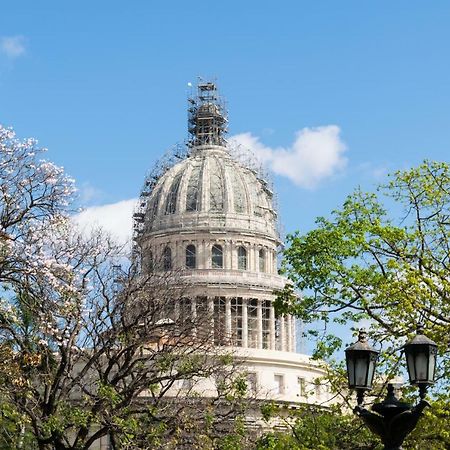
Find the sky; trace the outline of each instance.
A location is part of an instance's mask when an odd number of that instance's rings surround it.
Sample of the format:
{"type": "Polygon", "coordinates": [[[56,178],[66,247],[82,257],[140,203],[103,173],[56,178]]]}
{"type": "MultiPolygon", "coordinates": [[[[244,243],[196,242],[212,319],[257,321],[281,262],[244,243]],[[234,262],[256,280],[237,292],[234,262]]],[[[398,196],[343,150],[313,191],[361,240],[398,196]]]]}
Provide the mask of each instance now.
{"type": "Polygon", "coordinates": [[[17,0],[3,3],[0,18],[0,124],[13,127],[19,137],[35,137],[48,151],[47,158],[64,167],[77,181],[80,203],[85,209],[79,221],[97,220],[123,239],[129,234],[133,206],[146,174],[167,149],[187,138],[187,107],[188,83],[196,83],[198,77],[216,79],[229,111],[230,137],[251,148],[271,170],[285,232],[311,230],[316,216],[326,216],[358,186],[370,190],[387,178],[385,174],[419,164],[423,159],[448,160],[450,137],[450,1],[394,1],[235,1],[219,2],[82,0],[75,2],[17,0]]]}

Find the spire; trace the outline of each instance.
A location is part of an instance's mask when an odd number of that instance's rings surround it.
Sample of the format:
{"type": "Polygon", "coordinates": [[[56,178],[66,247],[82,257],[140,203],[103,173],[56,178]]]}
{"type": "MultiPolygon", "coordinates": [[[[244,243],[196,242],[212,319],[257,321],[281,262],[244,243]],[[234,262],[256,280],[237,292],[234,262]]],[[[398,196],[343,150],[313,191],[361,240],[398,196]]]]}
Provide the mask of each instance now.
{"type": "Polygon", "coordinates": [[[189,104],[188,113],[188,130],[191,136],[189,142],[192,147],[204,145],[217,145],[221,146],[225,145],[226,141],[224,137],[227,131],[227,118],[223,100],[218,94],[216,83],[199,81],[197,88],[197,94],[188,99],[189,104]]]}

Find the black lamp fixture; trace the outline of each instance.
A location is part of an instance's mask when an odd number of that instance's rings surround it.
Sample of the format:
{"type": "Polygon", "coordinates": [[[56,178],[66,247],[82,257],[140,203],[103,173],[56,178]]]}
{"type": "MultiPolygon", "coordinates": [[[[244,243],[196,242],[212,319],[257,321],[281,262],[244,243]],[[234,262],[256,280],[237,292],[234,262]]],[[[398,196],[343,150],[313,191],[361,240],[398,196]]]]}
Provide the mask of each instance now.
{"type": "Polygon", "coordinates": [[[358,404],[354,409],[355,414],[362,418],[368,427],[372,431],[380,437],[384,445],[384,450],[400,450],[405,437],[415,428],[424,408],[430,404],[424,400],[428,386],[434,383],[435,370],[437,358],[437,344],[424,335],[423,326],[419,324],[416,336],[403,347],[405,353],[410,383],[419,387],[420,402],[415,406],[402,402],[395,397],[393,384],[389,384],[387,396],[382,402],[372,405],[372,412],[362,407],[365,392],[371,390],[379,352],[370,346],[367,340],[367,334],[363,329],[359,333],[358,341],[345,350],[347,367],[348,385],[351,390],[356,390],[358,404]]]}
{"type": "Polygon", "coordinates": [[[403,347],[405,353],[410,383],[413,385],[418,385],[420,392],[420,397],[423,401],[425,397],[427,387],[434,383],[436,363],[437,361],[437,344],[433,341],[424,335],[424,330],[422,324],[418,328],[417,335],[403,347]]]}
{"type": "Polygon", "coordinates": [[[350,346],[345,350],[347,367],[347,372],[349,388],[357,391],[358,397],[358,405],[360,405],[363,400],[364,392],[372,389],[372,385],[375,372],[375,368],[379,353],[379,352],[370,346],[367,340],[367,332],[362,328],[359,332],[358,341],[354,344],[350,346]]]}

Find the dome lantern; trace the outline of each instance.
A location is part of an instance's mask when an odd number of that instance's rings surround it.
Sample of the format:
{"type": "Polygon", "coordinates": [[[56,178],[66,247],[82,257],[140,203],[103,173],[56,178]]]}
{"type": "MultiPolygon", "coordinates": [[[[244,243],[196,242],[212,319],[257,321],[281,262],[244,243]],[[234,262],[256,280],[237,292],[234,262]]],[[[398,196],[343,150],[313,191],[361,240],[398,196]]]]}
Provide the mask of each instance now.
{"type": "Polygon", "coordinates": [[[188,119],[188,130],[191,136],[189,143],[191,147],[207,145],[212,145],[223,146],[226,142],[224,136],[227,131],[227,118],[224,103],[218,93],[216,84],[211,82],[200,82],[197,87],[197,95],[189,98],[188,119]]]}

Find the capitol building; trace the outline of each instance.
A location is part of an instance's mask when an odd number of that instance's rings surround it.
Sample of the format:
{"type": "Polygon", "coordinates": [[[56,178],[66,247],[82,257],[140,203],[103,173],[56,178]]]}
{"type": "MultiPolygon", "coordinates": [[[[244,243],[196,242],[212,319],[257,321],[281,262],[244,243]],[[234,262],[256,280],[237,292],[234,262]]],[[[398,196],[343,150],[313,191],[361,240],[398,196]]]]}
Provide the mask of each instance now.
{"type": "Polygon", "coordinates": [[[173,301],[175,313],[186,311],[194,317],[208,312],[212,318],[209,332],[215,346],[228,349],[243,361],[249,386],[260,400],[274,400],[292,405],[304,403],[325,405],[330,398],[327,386],[316,382],[324,373],[324,369],[307,355],[297,353],[296,320],[291,315],[278,315],[274,308],[275,292],[283,288],[288,281],[278,273],[278,255],[282,245],[272,191],[266,178],[250,164],[246,164],[226,139],[227,117],[224,106],[215,84],[210,82],[199,82],[196,92],[189,100],[188,119],[189,141],[180,155],[147,178],[134,216],[135,240],[140,256],[142,271],[177,271],[179,278],[189,282],[190,296],[173,301]]]}

